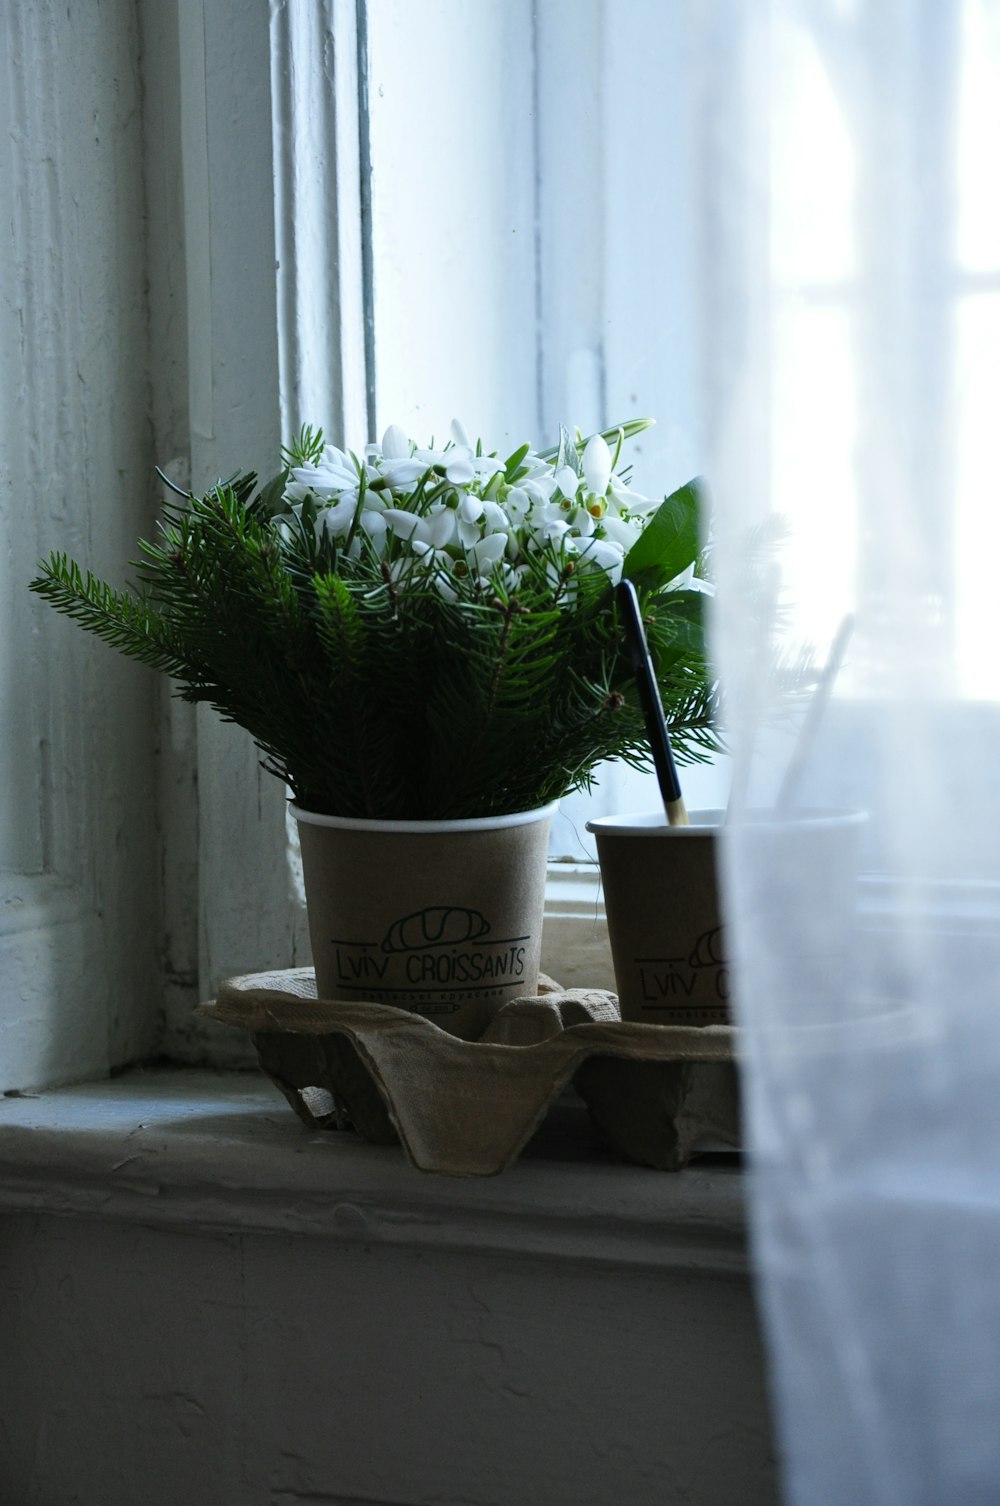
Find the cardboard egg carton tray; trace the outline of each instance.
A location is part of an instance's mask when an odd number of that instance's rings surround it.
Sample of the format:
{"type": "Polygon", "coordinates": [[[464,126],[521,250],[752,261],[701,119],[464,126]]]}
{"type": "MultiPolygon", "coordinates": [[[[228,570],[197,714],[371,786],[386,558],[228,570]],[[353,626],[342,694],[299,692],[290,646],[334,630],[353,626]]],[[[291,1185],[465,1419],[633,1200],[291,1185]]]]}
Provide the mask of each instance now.
{"type": "Polygon", "coordinates": [[[615,1148],[629,1160],[664,1170],[679,1171],[700,1148],[739,1145],[739,1104],[733,1028],[728,1026],[691,1027],[622,1022],[613,992],[563,988],[543,976],[536,995],[505,1003],[478,1041],[461,1041],[422,1016],[381,1004],[319,1000],[312,968],[246,975],[223,983],[214,1002],[199,1007],[203,1015],[250,1031],[263,1069],[310,1129],[351,1127],[366,1140],[379,1144],[401,1143],[410,1162],[421,1171],[457,1175],[491,1175],[512,1164],[560,1094],[571,1084],[589,1108],[592,1119],[615,1148]]]}

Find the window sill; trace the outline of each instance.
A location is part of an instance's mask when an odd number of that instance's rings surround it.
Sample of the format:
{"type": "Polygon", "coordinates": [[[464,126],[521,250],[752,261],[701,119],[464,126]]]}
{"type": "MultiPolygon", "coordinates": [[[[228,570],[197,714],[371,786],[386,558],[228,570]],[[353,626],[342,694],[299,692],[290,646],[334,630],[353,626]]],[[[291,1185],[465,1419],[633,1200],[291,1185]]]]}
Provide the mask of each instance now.
{"type": "Polygon", "coordinates": [[[86,1217],[215,1232],[277,1232],[358,1244],[461,1250],[745,1277],[748,1271],[741,1170],[735,1156],[706,1157],[684,1172],[669,1175],[622,1162],[598,1141],[582,1108],[558,1104],[516,1165],[497,1178],[461,1179],[424,1175],[407,1166],[399,1149],[368,1146],[348,1133],[311,1133],[300,1126],[272,1087],[256,1074],[167,1068],[133,1071],[114,1080],[55,1089],[36,1097],[0,1099],[0,1211],[86,1217]]]}

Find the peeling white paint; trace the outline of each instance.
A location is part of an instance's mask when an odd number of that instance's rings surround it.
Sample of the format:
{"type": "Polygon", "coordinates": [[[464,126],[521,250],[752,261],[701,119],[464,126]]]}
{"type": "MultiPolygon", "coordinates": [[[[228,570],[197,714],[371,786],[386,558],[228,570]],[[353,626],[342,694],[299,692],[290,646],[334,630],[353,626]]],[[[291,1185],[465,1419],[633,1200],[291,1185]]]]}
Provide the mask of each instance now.
{"type": "Polygon", "coordinates": [[[9,921],[0,942],[0,1082],[17,1087],[92,1075],[150,1049],[156,1022],[147,1005],[156,988],[153,747],[149,734],[154,705],[152,677],[79,632],[26,591],[38,558],[55,548],[83,559],[99,573],[120,581],[148,516],[152,461],[145,293],[145,219],[137,28],[132,7],[39,2],[0,11],[0,126],[6,146],[0,160],[0,199],[5,205],[0,281],[0,709],[0,892],[9,921]],[[33,893],[31,917],[18,924],[18,901],[27,888],[33,893]]]}

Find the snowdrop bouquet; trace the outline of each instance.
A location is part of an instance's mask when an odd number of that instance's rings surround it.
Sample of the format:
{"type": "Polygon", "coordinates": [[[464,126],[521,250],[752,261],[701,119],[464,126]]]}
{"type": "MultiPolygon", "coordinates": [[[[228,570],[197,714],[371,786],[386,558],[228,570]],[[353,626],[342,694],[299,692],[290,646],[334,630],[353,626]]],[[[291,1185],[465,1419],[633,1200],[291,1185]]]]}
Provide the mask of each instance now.
{"type": "Polygon", "coordinates": [[[323,434],[306,427],[283,454],[280,472],[260,490],[253,473],[239,474],[202,496],[166,502],[157,540],[141,543],[138,586],[120,593],[60,555],[52,555],[31,588],[121,651],[173,676],[184,699],[208,702],[253,735],[267,768],[286,782],[300,806],[327,814],[404,819],[467,817],[530,809],[590,782],[597,763],[615,757],[645,768],[649,754],[612,588],[625,575],[634,582],[642,605],[675,753],[684,762],[715,749],[716,694],[705,660],[702,614],[709,586],[699,542],[701,491],[694,482],[657,503],[634,491],[622,462],[625,442],[648,424],[638,421],[588,437],[562,429],[558,446],[538,452],[525,443],[505,458],[471,442],[456,423],[446,444],[419,447],[395,424],[359,454],[324,442],[323,434]]]}
{"type": "MultiPolygon", "coordinates": [[[[381,559],[391,555],[390,577],[418,589],[429,583],[451,603],[459,599],[460,583],[473,578],[481,591],[519,591],[532,573],[530,558],[545,561],[545,576],[558,602],[573,604],[578,571],[603,570],[613,585],[621,579],[624,560],[657,503],[631,490],[618,467],[626,431],[621,427],[614,436],[614,454],[603,434],[595,434],[582,446],[563,431],[558,449],[539,456],[525,444],[505,461],[471,446],[462,426],[454,421],[451,441],[441,448],[418,448],[397,425],[389,426],[380,444],[367,445],[363,462],[306,431],[293,451],[283,499],[298,522],[307,508],[307,525],[345,547],[356,560],[366,551],[381,559]]],[[[694,574],[693,562],[674,588],[708,589],[694,574]]],[[[287,520],[279,525],[290,539],[294,528],[287,520]]],[[[648,426],[641,420],[628,427],[632,434],[648,426]]]]}

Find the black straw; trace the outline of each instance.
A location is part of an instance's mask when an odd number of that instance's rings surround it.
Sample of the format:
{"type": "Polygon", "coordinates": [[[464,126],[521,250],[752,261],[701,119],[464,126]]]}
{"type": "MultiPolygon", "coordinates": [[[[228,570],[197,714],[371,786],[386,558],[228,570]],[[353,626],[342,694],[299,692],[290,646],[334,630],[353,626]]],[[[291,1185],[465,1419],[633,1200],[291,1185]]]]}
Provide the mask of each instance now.
{"type": "Polygon", "coordinates": [[[690,825],[684,803],[670,743],[659,691],[650,655],[634,586],[629,580],[622,580],[616,589],[616,598],[624,625],[627,645],[629,650],[661,795],[670,825],[690,825]]]}

